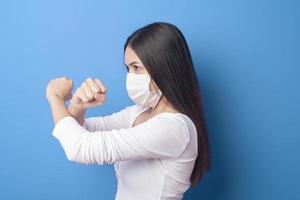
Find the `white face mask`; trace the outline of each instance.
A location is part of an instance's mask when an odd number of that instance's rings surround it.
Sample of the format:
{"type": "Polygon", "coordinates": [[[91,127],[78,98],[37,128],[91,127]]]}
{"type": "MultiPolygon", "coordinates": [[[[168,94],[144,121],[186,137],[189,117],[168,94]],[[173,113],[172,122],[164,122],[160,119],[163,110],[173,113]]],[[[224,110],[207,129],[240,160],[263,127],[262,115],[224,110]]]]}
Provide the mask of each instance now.
{"type": "Polygon", "coordinates": [[[126,86],[129,97],[137,104],[143,106],[149,107],[152,108],[156,106],[162,94],[161,90],[151,92],[149,88],[151,79],[149,74],[141,74],[127,73],[126,86]]]}

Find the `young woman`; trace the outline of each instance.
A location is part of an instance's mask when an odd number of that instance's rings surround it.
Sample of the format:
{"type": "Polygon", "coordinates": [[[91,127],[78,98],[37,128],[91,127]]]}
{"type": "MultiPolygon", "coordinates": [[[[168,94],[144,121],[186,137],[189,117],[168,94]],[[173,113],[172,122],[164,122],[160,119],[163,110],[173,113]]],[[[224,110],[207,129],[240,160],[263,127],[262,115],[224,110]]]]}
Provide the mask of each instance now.
{"type": "Polygon", "coordinates": [[[52,133],[54,137],[58,139],[70,161],[87,164],[114,164],[118,185],[115,199],[122,200],[142,200],[182,199],[184,192],[191,186],[196,185],[210,167],[210,159],[209,146],[205,124],[204,113],[197,79],[188,47],[184,36],[176,26],[166,22],[159,22],[150,24],[135,31],[127,40],[124,46],[124,55],[127,72],[126,86],[129,97],[136,103],[110,115],[85,118],[84,115],[87,108],[102,105],[105,100],[106,88],[100,80],[89,78],[85,80],[72,96],[73,81],[65,77],[61,77],[50,81],[47,87],[46,95],[50,105],[55,125],[52,133]],[[64,103],[71,99],[69,109],[64,103]]]}

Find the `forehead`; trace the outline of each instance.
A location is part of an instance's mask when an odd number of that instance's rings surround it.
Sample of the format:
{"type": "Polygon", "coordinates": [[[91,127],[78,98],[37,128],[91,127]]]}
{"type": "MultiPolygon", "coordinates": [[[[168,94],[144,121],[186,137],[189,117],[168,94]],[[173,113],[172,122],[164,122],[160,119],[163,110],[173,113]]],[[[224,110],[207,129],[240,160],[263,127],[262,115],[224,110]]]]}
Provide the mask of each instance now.
{"type": "Polygon", "coordinates": [[[142,63],[139,58],[136,54],[131,47],[127,46],[125,50],[124,57],[125,60],[124,61],[126,65],[131,64],[129,63],[135,62],[142,63]]]}

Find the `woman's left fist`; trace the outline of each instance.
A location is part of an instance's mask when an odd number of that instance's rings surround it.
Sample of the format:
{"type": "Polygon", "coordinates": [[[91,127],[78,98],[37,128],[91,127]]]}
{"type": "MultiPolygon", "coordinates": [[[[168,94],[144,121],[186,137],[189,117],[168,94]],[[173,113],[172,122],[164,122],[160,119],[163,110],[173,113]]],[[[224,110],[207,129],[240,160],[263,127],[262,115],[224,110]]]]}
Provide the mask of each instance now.
{"type": "Polygon", "coordinates": [[[54,79],[53,79],[48,83],[46,91],[46,96],[48,100],[54,95],[64,101],[66,101],[70,100],[72,96],[73,82],[70,78],[69,80],[66,76],[64,76],[54,79]]]}

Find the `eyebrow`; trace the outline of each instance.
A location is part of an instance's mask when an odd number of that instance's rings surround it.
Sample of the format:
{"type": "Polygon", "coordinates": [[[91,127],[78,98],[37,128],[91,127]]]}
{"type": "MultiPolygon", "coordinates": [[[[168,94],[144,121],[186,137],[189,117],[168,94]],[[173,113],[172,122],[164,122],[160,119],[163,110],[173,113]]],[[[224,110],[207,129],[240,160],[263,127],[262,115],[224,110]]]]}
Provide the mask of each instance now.
{"type": "Polygon", "coordinates": [[[137,63],[138,65],[138,62],[136,61],[134,61],[132,62],[127,65],[125,64],[126,66],[130,65],[129,66],[137,63]]]}

